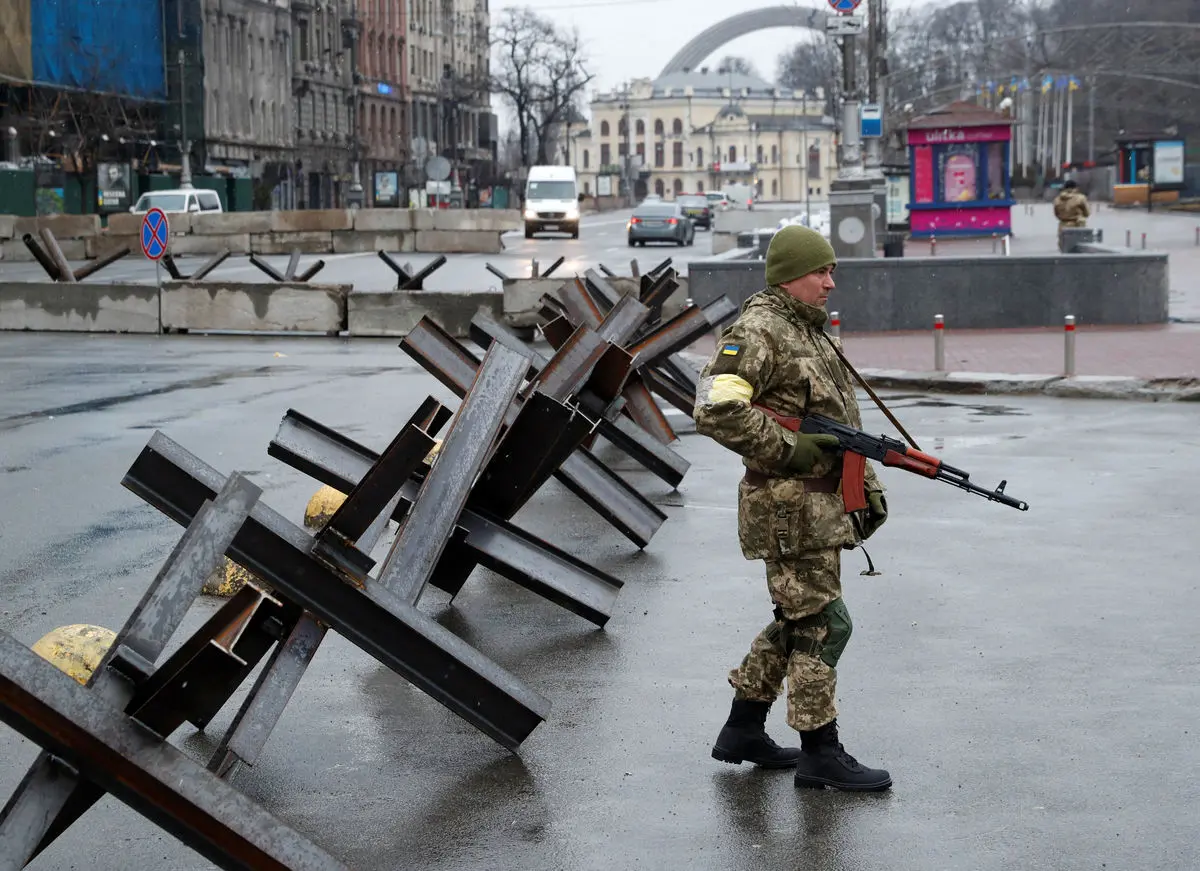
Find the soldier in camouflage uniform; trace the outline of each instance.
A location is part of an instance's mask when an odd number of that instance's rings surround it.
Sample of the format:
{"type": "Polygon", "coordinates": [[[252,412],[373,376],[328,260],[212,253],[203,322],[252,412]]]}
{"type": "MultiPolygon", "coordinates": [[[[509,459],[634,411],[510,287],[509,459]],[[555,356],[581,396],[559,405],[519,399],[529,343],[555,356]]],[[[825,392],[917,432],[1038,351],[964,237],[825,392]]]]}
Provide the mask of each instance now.
{"type": "Polygon", "coordinates": [[[1065,227],[1078,228],[1086,227],[1090,211],[1089,205],[1086,195],[1078,189],[1077,181],[1070,179],[1063,183],[1061,191],[1056,197],[1053,204],[1054,213],[1059,223],[1059,230],[1065,227]]]}
{"type": "Polygon", "coordinates": [[[816,231],[797,225],[783,228],[773,237],[766,258],[767,288],[748,299],[737,321],[723,334],[701,377],[694,416],[697,430],[743,457],[746,470],[738,490],[738,530],[744,557],[765,560],[768,587],[776,616],[753,641],[749,652],[728,677],[735,692],[731,713],[711,752],[715,759],[735,763],[746,761],[772,768],[795,767],[795,785],[881,791],[892,784],[887,771],[864,767],[844,750],[838,739],[835,701],[836,665],[852,629],[840,582],[841,551],[872,535],[888,517],[883,487],[869,463],[865,475],[868,509],[848,516],[840,490],[841,461],[835,436],[798,433],[798,418],[812,411],[861,429],[853,381],[823,328],[837,258],[830,244],[816,231]],[[787,722],[801,734],[802,748],[780,748],[765,732],[765,719],[787,678],[787,722]]]}

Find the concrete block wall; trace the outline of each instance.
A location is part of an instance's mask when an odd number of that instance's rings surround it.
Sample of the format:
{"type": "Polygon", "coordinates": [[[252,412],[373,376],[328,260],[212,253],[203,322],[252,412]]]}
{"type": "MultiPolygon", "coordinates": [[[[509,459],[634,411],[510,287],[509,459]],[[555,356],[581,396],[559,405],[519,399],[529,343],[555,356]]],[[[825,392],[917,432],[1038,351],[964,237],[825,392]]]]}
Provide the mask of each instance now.
{"type": "MultiPolygon", "coordinates": [[[[840,261],[828,307],[840,313],[843,331],[931,330],[934,314],[942,314],[949,329],[974,329],[1061,326],[1065,315],[1074,314],[1080,325],[1127,325],[1165,323],[1168,318],[1168,259],[1166,253],[1134,252],[1031,256],[959,258],[944,257],[849,259],[840,261]]],[[[701,306],[725,294],[738,305],[765,286],[764,261],[694,261],[689,264],[690,295],[701,306]]]]}
{"type": "Polygon", "coordinates": [[[502,291],[456,292],[423,291],[353,292],[348,299],[348,329],[351,336],[400,337],[407,335],[423,317],[428,316],[452,335],[459,338],[468,338],[470,321],[482,308],[498,319],[502,312],[502,291]]]}
{"type": "MultiPolygon", "coordinates": [[[[184,214],[168,215],[173,254],[214,254],[224,249],[236,254],[287,254],[297,247],[304,254],[367,253],[383,249],[393,253],[499,253],[503,250],[502,233],[522,229],[520,213],[514,210],[490,210],[373,209],[367,210],[315,210],[184,214]]],[[[29,261],[34,258],[20,240],[25,232],[35,234],[41,226],[49,226],[69,260],[91,259],[124,245],[138,251],[142,216],[122,213],[109,216],[107,228],[101,229],[99,215],[63,215],[28,218],[0,214],[0,259],[29,261]]]]}
{"type": "Polygon", "coordinates": [[[346,329],[346,299],[352,289],[352,285],[314,285],[303,283],[277,283],[271,284],[207,281],[202,283],[166,282],[162,289],[161,323],[163,332],[219,330],[250,331],[318,332],[335,335],[346,329]]]}
{"type": "Polygon", "coordinates": [[[159,303],[157,287],[137,284],[51,283],[16,283],[0,282],[0,330],[141,333],[159,333],[159,303]]]}

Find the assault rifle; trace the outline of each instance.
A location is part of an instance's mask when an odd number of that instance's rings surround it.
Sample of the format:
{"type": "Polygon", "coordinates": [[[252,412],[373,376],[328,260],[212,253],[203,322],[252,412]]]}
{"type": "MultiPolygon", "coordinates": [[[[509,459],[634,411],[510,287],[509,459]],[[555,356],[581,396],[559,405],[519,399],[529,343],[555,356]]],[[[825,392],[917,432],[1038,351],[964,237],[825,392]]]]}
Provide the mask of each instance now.
{"type": "MultiPolygon", "coordinates": [[[[881,435],[874,436],[819,414],[809,413],[799,420],[799,432],[836,436],[843,452],[842,494],[847,513],[867,507],[864,489],[865,460],[871,459],[885,466],[900,468],[928,478],[942,481],[985,498],[1024,511],[1029,509],[1028,503],[1013,498],[1004,493],[1007,481],[1002,481],[995,490],[988,490],[969,481],[969,473],[943,463],[934,457],[909,447],[901,441],[881,435]]],[[[779,416],[771,414],[782,423],[779,416]]]]}

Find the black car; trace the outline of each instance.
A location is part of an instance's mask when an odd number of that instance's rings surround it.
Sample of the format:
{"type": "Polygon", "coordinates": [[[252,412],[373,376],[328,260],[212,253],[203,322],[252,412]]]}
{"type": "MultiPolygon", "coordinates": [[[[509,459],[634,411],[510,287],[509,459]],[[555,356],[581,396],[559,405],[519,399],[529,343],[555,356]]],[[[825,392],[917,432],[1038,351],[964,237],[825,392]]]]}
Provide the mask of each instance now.
{"type": "Polygon", "coordinates": [[[713,226],[713,212],[707,197],[703,195],[681,194],[676,197],[676,202],[683,208],[684,212],[692,221],[694,225],[701,226],[707,230],[711,230],[713,226]]]}
{"type": "Polygon", "coordinates": [[[627,226],[629,246],[640,245],[644,246],[647,241],[672,242],[682,247],[693,243],[695,231],[692,223],[678,203],[660,203],[644,203],[636,208],[627,226]]]}

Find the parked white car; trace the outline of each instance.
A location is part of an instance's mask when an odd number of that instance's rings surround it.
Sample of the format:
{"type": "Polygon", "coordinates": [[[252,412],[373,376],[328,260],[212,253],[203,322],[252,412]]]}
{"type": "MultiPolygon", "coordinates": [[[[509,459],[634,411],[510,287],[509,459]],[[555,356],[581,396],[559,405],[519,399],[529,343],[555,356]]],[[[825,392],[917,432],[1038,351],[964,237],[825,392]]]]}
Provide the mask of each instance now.
{"type": "Polygon", "coordinates": [[[143,193],[129,211],[133,214],[143,214],[156,207],[168,214],[212,212],[219,213],[223,211],[219,196],[214,191],[198,189],[171,189],[143,193]]]}

